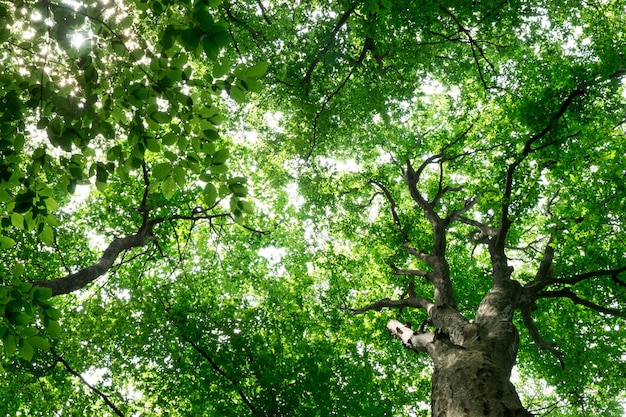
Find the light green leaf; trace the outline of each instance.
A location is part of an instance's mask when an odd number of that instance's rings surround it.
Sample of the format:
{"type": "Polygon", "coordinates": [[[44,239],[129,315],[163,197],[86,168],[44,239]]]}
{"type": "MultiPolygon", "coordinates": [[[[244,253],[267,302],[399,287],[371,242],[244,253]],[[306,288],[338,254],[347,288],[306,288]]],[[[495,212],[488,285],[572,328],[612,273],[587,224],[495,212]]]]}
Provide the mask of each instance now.
{"type": "Polygon", "coordinates": [[[44,224],[42,229],[39,235],[40,238],[45,244],[50,246],[54,244],[54,232],[52,228],[47,224],[44,224]]]}
{"type": "Polygon", "coordinates": [[[178,188],[176,181],[170,176],[171,177],[166,178],[161,184],[161,190],[163,194],[166,199],[171,199],[177,190],[178,188]]]}
{"type": "Polygon", "coordinates": [[[18,279],[23,273],[25,269],[25,267],[23,263],[19,262],[15,264],[12,271],[12,276],[14,279],[18,279]]]}
{"type": "Polygon", "coordinates": [[[18,213],[12,213],[10,217],[11,219],[11,224],[15,227],[19,229],[25,229],[24,216],[18,213]]]}
{"type": "Polygon", "coordinates": [[[14,239],[4,236],[0,236],[0,250],[3,250],[11,247],[15,245],[16,243],[14,239]]]}
{"type": "Polygon", "coordinates": [[[179,165],[175,165],[173,171],[173,176],[175,180],[177,185],[181,188],[185,186],[186,182],[186,173],[185,169],[181,166],[179,165]]]}

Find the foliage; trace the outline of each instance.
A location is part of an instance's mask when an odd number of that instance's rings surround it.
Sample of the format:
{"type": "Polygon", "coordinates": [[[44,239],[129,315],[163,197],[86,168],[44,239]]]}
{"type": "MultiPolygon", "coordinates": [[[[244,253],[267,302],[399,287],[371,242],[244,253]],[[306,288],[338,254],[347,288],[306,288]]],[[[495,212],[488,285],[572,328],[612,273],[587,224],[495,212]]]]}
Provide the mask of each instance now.
{"type": "Polygon", "coordinates": [[[399,416],[428,415],[431,365],[428,358],[405,349],[383,332],[389,318],[412,323],[414,329],[428,317],[424,310],[406,308],[352,315],[348,311],[404,292],[410,284],[419,296],[432,297],[433,284],[408,273],[430,267],[405,250],[408,245],[427,252],[436,238],[428,219],[412,197],[405,181],[408,160],[416,169],[426,160],[418,188],[443,216],[467,205],[466,218],[448,227],[446,252],[459,312],[471,319],[491,285],[491,260],[475,226],[494,227],[511,218],[505,249],[517,283],[532,288],[547,250],[554,252],[551,273],[555,280],[542,288],[530,315],[540,335],[528,330],[521,310],[514,317],[521,340],[514,380],[527,409],[545,415],[621,415],[624,396],[624,229],[624,70],[624,7],[618,2],[525,2],[297,1],[87,1],[0,1],[0,55],[6,64],[0,71],[0,279],[0,338],[3,344],[0,415],[286,415],[399,416]]]}

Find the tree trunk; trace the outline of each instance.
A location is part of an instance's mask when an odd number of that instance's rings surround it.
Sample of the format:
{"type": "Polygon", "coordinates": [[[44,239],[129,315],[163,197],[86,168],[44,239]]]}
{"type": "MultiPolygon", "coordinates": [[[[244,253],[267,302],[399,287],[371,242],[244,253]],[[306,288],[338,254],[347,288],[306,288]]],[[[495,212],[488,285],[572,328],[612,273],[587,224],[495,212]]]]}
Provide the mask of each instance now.
{"type": "Polygon", "coordinates": [[[509,372],[496,365],[489,355],[479,350],[466,349],[458,346],[449,346],[435,362],[435,367],[432,379],[432,417],[473,417],[484,416],[501,417],[505,416],[514,417],[529,417],[533,415],[524,409],[515,390],[508,377],[509,372]]]}

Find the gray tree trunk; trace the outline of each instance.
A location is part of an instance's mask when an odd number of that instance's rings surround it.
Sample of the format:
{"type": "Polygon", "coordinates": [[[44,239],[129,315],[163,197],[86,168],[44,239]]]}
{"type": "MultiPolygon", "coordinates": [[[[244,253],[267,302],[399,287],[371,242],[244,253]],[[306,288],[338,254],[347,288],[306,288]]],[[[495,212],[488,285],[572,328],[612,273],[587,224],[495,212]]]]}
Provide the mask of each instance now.
{"type": "Polygon", "coordinates": [[[533,415],[525,410],[520,401],[515,389],[505,372],[497,366],[489,355],[479,350],[466,349],[451,346],[436,362],[432,380],[432,417],[470,417],[485,416],[500,417],[504,416],[515,417],[529,417],[533,415]]]}

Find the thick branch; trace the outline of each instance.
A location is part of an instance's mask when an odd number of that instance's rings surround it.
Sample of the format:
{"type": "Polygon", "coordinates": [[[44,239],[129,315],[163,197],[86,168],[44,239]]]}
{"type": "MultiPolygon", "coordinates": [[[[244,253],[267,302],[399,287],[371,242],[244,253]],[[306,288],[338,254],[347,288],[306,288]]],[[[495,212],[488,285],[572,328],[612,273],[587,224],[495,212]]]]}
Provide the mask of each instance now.
{"type": "Polygon", "coordinates": [[[414,298],[409,296],[409,298],[398,300],[392,300],[388,298],[385,298],[361,308],[355,309],[347,309],[356,315],[372,310],[376,311],[380,311],[384,308],[397,309],[408,307],[425,309],[429,313],[434,304],[431,300],[421,297],[414,298]]]}
{"type": "Polygon", "coordinates": [[[435,339],[435,333],[431,332],[425,333],[415,332],[405,325],[396,320],[390,320],[386,327],[388,332],[395,338],[401,339],[405,347],[412,350],[422,352],[427,352],[427,348],[435,339]]]}
{"type": "Polygon", "coordinates": [[[137,233],[113,240],[108,246],[99,260],[93,264],[67,276],[46,281],[39,281],[31,283],[34,285],[52,289],[52,296],[64,294],[68,294],[83,288],[110,270],[120,253],[130,249],[141,247],[155,240],[151,230],[156,225],[166,221],[181,220],[197,221],[200,220],[210,220],[223,217],[230,217],[230,214],[226,213],[209,215],[203,211],[194,213],[190,215],[176,215],[168,217],[163,217],[147,221],[148,209],[140,209],[144,218],[142,225],[137,233]]]}
{"type": "Polygon", "coordinates": [[[415,276],[428,277],[429,272],[420,270],[412,269],[399,269],[392,265],[393,271],[391,272],[395,275],[406,276],[415,276]]]}
{"type": "Polygon", "coordinates": [[[616,269],[614,269],[593,271],[581,274],[575,275],[569,278],[560,278],[552,280],[548,283],[553,284],[557,283],[562,284],[575,284],[591,278],[606,276],[616,277],[622,272],[626,271],[626,266],[624,266],[616,269]]]}
{"type": "Polygon", "coordinates": [[[97,262],[74,273],[64,277],[46,281],[41,281],[33,283],[33,285],[50,288],[53,296],[64,294],[68,294],[83,288],[87,285],[106,273],[110,269],[120,253],[126,250],[143,246],[154,239],[151,232],[151,227],[142,227],[137,233],[113,240],[105,250],[102,256],[97,262]]]}

